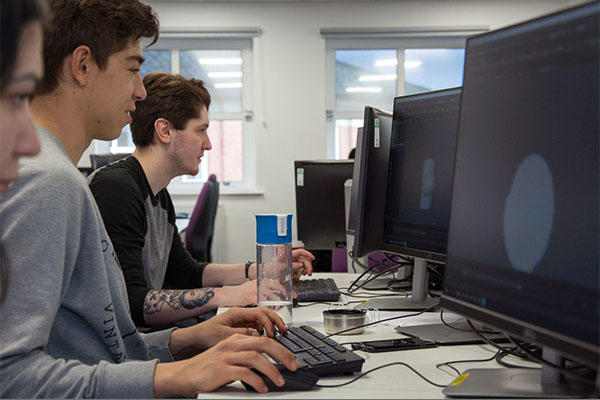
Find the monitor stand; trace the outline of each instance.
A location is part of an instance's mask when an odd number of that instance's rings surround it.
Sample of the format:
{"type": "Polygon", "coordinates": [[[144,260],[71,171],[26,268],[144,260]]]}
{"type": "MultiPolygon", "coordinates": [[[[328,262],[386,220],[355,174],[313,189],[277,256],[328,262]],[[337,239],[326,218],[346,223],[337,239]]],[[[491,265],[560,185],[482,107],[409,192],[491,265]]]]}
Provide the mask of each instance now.
{"type": "MultiPolygon", "coordinates": [[[[495,368],[485,369],[468,369],[442,391],[447,397],[457,397],[480,398],[485,397],[504,398],[508,397],[523,398],[578,398],[587,397],[593,394],[593,387],[583,385],[580,381],[567,378],[555,369],[544,365],[541,369],[508,368],[504,369],[495,368]]],[[[543,358],[558,364],[563,361],[556,351],[543,347],[543,358]]]]}
{"type": "Polygon", "coordinates": [[[357,308],[385,310],[399,311],[408,310],[415,310],[416,311],[429,309],[439,304],[439,300],[433,298],[428,295],[428,281],[427,260],[419,258],[414,258],[412,289],[412,294],[408,297],[385,297],[372,299],[358,306],[357,308]]]}

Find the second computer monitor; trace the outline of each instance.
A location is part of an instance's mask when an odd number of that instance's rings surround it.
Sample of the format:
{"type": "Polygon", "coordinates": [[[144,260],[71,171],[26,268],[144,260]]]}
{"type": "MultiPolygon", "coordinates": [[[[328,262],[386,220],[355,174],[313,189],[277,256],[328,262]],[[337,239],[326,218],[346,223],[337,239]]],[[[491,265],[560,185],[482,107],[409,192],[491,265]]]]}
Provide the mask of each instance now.
{"type": "Polygon", "coordinates": [[[298,239],[303,241],[305,248],[313,250],[330,250],[336,248],[345,247],[346,243],[344,188],[344,182],[353,176],[354,160],[317,160],[315,161],[295,161],[296,202],[298,239]]]}
{"type": "Polygon", "coordinates": [[[382,249],[397,253],[437,261],[444,261],[445,257],[449,222],[452,184],[460,98],[460,88],[450,89],[411,96],[397,97],[394,102],[394,108],[384,228],[382,249]]]}

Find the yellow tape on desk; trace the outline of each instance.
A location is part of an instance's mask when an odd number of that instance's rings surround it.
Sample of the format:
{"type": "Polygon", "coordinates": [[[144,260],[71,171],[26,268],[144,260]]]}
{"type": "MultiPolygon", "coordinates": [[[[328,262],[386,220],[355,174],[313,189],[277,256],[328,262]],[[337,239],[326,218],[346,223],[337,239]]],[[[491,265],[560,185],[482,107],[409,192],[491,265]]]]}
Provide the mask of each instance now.
{"type": "Polygon", "coordinates": [[[469,375],[469,373],[463,373],[453,381],[450,385],[451,386],[457,386],[461,384],[469,375]]]}

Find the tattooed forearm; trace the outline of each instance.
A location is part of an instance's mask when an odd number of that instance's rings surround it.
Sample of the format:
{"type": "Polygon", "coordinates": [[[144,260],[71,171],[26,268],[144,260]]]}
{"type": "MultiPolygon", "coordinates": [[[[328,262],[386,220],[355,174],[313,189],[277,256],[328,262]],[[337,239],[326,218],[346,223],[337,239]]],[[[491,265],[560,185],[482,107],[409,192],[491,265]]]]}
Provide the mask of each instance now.
{"type": "Polygon", "coordinates": [[[144,314],[149,315],[168,310],[192,309],[206,305],[215,295],[214,290],[210,288],[203,288],[201,289],[177,290],[151,290],[146,297],[144,307],[144,314]]]}

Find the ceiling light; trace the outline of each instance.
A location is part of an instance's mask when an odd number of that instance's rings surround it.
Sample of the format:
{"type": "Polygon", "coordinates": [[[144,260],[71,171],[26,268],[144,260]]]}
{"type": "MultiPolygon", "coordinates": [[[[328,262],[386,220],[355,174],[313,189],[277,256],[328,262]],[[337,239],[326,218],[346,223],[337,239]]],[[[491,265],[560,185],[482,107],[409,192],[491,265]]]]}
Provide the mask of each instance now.
{"type": "Polygon", "coordinates": [[[391,81],[396,80],[397,76],[396,74],[382,74],[380,75],[363,75],[358,78],[359,83],[360,82],[368,82],[387,81],[391,81]]]}
{"type": "Polygon", "coordinates": [[[231,71],[227,72],[208,72],[207,74],[209,78],[241,78],[242,76],[242,72],[240,71],[231,71]]]}
{"type": "Polygon", "coordinates": [[[202,65],[241,65],[242,63],[242,59],[240,58],[198,58],[198,62],[202,65]]]}
{"type": "Polygon", "coordinates": [[[345,91],[347,92],[345,93],[378,93],[382,91],[382,87],[347,87],[345,91]]]}
{"type": "Polygon", "coordinates": [[[241,88],[242,86],[242,82],[222,82],[218,83],[215,83],[214,86],[215,89],[226,89],[241,88]]]}
{"type": "Polygon", "coordinates": [[[405,61],[404,63],[404,67],[407,68],[416,68],[420,66],[421,66],[422,62],[420,60],[417,60],[413,61],[405,61]]]}
{"type": "Polygon", "coordinates": [[[380,60],[377,60],[374,64],[375,67],[381,67],[392,66],[396,66],[397,64],[397,60],[395,59],[384,59],[380,60]]]}

